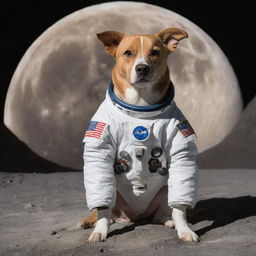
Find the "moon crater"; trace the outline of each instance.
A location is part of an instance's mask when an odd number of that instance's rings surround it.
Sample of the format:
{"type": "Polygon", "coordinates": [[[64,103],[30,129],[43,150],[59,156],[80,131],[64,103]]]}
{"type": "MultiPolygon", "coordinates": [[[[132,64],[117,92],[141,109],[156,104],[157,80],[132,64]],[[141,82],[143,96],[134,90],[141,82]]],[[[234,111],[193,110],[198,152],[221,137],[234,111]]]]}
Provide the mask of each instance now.
{"type": "Polygon", "coordinates": [[[156,33],[167,27],[178,27],[188,32],[190,38],[180,41],[177,50],[168,58],[168,65],[170,69],[170,77],[174,84],[176,93],[175,100],[190,122],[197,133],[199,152],[206,150],[221,142],[235,125],[242,110],[242,104],[240,92],[236,77],[230,64],[218,45],[202,30],[184,17],[165,9],[148,4],[132,2],[110,2],[89,7],[73,13],[62,19],[45,31],[29,48],[18,65],[10,84],[6,100],[4,118],[5,125],[20,139],[38,154],[49,160],[67,167],[81,169],[83,164],[82,157],[83,146],[82,141],[88,122],[105,96],[106,90],[111,79],[111,70],[115,61],[103,51],[103,47],[96,37],[97,33],[109,30],[116,30],[127,34],[148,33],[156,33]]]}

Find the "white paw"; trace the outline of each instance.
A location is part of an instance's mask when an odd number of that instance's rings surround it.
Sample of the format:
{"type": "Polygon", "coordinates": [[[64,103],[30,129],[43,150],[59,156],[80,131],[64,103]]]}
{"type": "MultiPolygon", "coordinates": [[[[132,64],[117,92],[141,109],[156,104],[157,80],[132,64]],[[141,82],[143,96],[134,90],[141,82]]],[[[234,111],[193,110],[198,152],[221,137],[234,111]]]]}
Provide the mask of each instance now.
{"type": "Polygon", "coordinates": [[[102,242],[106,241],[107,236],[107,232],[102,233],[98,232],[92,232],[88,239],[88,242],[102,242]]]}
{"type": "Polygon", "coordinates": [[[186,218],[186,207],[183,205],[178,205],[173,208],[172,217],[174,221],[175,227],[176,228],[179,239],[186,242],[195,242],[199,241],[199,239],[197,235],[189,228],[186,218]]]}
{"type": "Polygon", "coordinates": [[[199,241],[199,237],[188,227],[184,227],[178,230],[177,231],[179,239],[183,240],[181,241],[190,242],[197,242],[199,241]]]}
{"type": "Polygon", "coordinates": [[[175,224],[174,226],[174,221],[173,220],[169,220],[164,223],[165,226],[170,228],[174,228],[175,224]]]}
{"type": "Polygon", "coordinates": [[[102,242],[106,241],[108,232],[109,220],[106,218],[102,218],[97,221],[94,231],[91,234],[88,239],[88,242],[102,242]]]}

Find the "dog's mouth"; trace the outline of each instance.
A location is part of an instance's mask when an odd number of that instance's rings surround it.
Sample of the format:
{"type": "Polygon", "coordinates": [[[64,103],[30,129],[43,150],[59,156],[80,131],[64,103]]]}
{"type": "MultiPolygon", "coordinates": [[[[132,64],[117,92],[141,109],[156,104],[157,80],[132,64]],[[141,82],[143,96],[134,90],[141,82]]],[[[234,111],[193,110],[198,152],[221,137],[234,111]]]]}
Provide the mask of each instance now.
{"type": "Polygon", "coordinates": [[[144,77],[140,79],[136,82],[139,83],[147,83],[151,81],[147,78],[144,77]]]}
{"type": "Polygon", "coordinates": [[[149,77],[143,77],[139,78],[133,83],[130,84],[134,86],[137,87],[143,87],[147,86],[147,85],[152,83],[152,76],[147,76],[149,77]]]}

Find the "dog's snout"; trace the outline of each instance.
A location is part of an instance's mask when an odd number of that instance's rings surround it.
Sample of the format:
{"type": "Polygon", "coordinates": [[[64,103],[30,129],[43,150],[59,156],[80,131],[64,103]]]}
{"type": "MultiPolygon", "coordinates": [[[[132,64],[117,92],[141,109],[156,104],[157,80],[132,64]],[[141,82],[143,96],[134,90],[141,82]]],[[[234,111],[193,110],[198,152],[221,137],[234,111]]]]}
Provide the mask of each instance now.
{"type": "Polygon", "coordinates": [[[144,64],[138,64],[135,69],[137,74],[141,76],[146,76],[149,72],[150,71],[150,67],[148,65],[144,64]]]}

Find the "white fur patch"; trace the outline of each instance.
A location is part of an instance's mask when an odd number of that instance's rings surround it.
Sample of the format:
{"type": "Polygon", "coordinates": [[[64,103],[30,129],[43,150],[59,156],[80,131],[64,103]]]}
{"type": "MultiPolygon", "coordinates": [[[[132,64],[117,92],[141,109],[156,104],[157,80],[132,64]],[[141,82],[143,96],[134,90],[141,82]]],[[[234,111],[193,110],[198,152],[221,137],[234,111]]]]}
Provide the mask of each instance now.
{"type": "Polygon", "coordinates": [[[144,47],[143,42],[144,44],[143,36],[139,37],[141,38],[141,48],[142,58],[144,58],[144,50],[143,52],[144,47]]]}
{"type": "Polygon", "coordinates": [[[135,89],[131,87],[132,88],[126,88],[125,95],[125,99],[128,103],[133,104],[135,104],[134,100],[135,102],[136,100],[136,103],[139,96],[138,93],[135,89]]]}
{"type": "Polygon", "coordinates": [[[130,83],[132,84],[136,83],[137,79],[136,66],[139,64],[147,64],[144,54],[143,50],[144,46],[144,40],[142,35],[140,38],[140,49],[138,49],[139,54],[138,55],[133,64],[132,69],[131,67],[130,79],[130,83]]]}
{"type": "Polygon", "coordinates": [[[159,93],[153,92],[152,91],[152,85],[154,84],[146,84],[144,88],[140,88],[140,89],[132,87],[128,88],[126,88],[125,95],[125,101],[129,103],[130,104],[142,106],[146,106],[152,104],[153,104],[159,101],[159,97],[160,97],[159,93]],[[139,93],[139,92],[145,97],[142,98],[139,93]]]}
{"type": "Polygon", "coordinates": [[[173,207],[172,217],[174,222],[175,228],[177,231],[178,236],[181,240],[189,242],[193,242],[199,241],[199,239],[197,235],[192,231],[188,225],[186,218],[186,208],[183,206],[173,207]]]}
{"type": "Polygon", "coordinates": [[[89,237],[88,240],[90,242],[101,242],[106,240],[108,232],[109,223],[109,219],[105,217],[103,217],[97,221],[96,225],[93,231],[89,237]]]}
{"type": "Polygon", "coordinates": [[[108,209],[97,210],[98,215],[98,219],[95,227],[93,231],[90,235],[88,239],[89,242],[102,242],[106,240],[108,232],[110,220],[111,211],[112,210],[108,209]]]}

